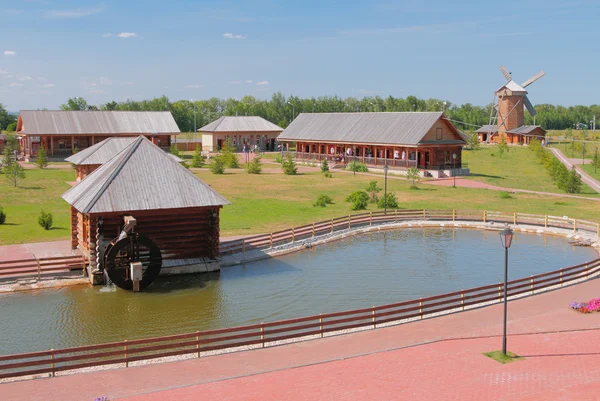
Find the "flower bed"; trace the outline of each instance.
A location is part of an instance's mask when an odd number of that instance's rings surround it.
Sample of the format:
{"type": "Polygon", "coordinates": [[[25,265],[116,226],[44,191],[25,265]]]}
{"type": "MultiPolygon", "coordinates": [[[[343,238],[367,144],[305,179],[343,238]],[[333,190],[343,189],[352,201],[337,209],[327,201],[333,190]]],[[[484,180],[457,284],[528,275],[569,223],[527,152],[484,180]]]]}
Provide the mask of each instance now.
{"type": "Polygon", "coordinates": [[[576,302],[572,302],[569,307],[581,313],[585,313],[600,312],[600,298],[594,298],[596,299],[591,299],[588,303],[576,302]]]}

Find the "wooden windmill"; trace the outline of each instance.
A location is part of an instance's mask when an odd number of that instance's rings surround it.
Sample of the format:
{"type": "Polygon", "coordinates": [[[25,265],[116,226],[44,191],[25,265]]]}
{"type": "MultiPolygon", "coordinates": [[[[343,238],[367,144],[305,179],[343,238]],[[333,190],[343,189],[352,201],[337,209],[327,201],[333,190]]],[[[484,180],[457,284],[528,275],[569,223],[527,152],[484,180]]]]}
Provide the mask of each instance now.
{"type": "Polygon", "coordinates": [[[510,72],[503,65],[499,69],[507,80],[507,82],[495,92],[492,110],[491,109],[489,126],[494,127],[496,132],[492,133],[491,137],[495,133],[500,134],[496,139],[508,132],[518,132],[519,129],[524,126],[524,108],[526,108],[535,121],[536,112],[531,102],[529,101],[526,88],[545,75],[545,71],[541,71],[524,82],[520,85],[513,80],[510,72]]]}

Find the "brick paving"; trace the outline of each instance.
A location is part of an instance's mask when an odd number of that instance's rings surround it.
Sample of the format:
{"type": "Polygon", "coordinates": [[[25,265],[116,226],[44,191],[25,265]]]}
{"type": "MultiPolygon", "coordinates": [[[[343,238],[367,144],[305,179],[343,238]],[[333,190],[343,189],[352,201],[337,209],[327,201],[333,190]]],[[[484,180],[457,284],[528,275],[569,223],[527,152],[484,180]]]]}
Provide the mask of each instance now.
{"type": "Polygon", "coordinates": [[[600,294],[600,279],[527,298],[509,302],[509,350],[528,357],[524,360],[505,366],[482,356],[482,352],[500,349],[502,322],[502,304],[397,326],[262,349],[168,363],[1,384],[0,399],[13,401],[28,400],[92,400],[105,395],[111,399],[140,400],[245,399],[277,400],[286,399],[446,399],[451,400],[526,399],[594,399],[600,386],[600,343],[596,340],[600,334],[600,313],[583,315],[569,309],[568,304],[574,300],[585,301],[600,294]]]}

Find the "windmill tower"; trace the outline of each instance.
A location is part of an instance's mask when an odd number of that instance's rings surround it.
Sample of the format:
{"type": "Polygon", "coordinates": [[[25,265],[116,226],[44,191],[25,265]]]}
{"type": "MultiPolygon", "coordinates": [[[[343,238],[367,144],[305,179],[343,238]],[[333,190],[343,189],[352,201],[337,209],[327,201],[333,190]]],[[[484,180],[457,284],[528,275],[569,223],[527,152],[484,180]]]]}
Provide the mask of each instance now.
{"type": "Polygon", "coordinates": [[[494,132],[489,137],[499,141],[501,136],[506,135],[507,132],[518,132],[519,129],[524,126],[524,107],[535,118],[536,112],[532,104],[527,97],[528,92],[525,88],[544,76],[545,72],[541,71],[520,85],[513,80],[510,72],[502,65],[499,69],[507,80],[507,82],[495,92],[492,110],[491,109],[489,126],[494,128],[494,132]],[[497,132],[498,136],[494,137],[497,132]]]}

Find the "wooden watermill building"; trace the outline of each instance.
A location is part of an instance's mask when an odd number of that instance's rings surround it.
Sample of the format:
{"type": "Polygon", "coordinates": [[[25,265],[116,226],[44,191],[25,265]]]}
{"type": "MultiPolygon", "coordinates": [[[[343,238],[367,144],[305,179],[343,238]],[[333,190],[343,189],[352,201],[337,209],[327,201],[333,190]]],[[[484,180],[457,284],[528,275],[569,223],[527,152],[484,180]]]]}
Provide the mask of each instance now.
{"type": "Polygon", "coordinates": [[[458,174],[469,174],[462,162],[462,149],[467,143],[467,137],[450,123],[441,112],[387,112],[371,113],[302,113],[288,126],[278,138],[279,141],[296,145],[295,157],[302,160],[320,161],[325,158],[344,164],[354,160],[375,167],[387,166],[392,169],[404,169],[416,167],[422,170],[440,171],[453,169],[458,174]]]}
{"type": "MultiPolygon", "coordinates": [[[[99,167],[107,162],[130,146],[136,141],[137,137],[112,137],[106,139],[75,154],[64,160],[75,165],[76,173],[76,180],[79,181],[83,179],[88,175],[99,167]]],[[[165,153],[180,164],[183,160],[170,153],[165,153]]]]}
{"type": "Polygon", "coordinates": [[[140,135],[144,135],[160,148],[168,149],[171,144],[171,135],[178,135],[180,131],[171,113],[167,112],[129,111],[69,111],[47,110],[22,110],[18,118],[16,132],[19,138],[20,152],[27,158],[36,156],[39,148],[43,146],[49,156],[67,156],[73,154],[75,149],[82,150],[110,137],[136,137],[140,135]]]}
{"type": "Polygon", "coordinates": [[[137,219],[135,231],[151,239],[160,249],[163,260],[163,268],[176,267],[189,267],[188,272],[206,271],[207,261],[213,260],[219,256],[219,214],[221,207],[230,203],[171,157],[147,139],[142,136],[137,138],[126,148],[61,196],[71,205],[71,243],[73,248],[78,248],[89,258],[91,270],[97,270],[102,262],[102,253],[108,243],[119,235],[123,222],[123,217],[127,215],[137,219]]]}

